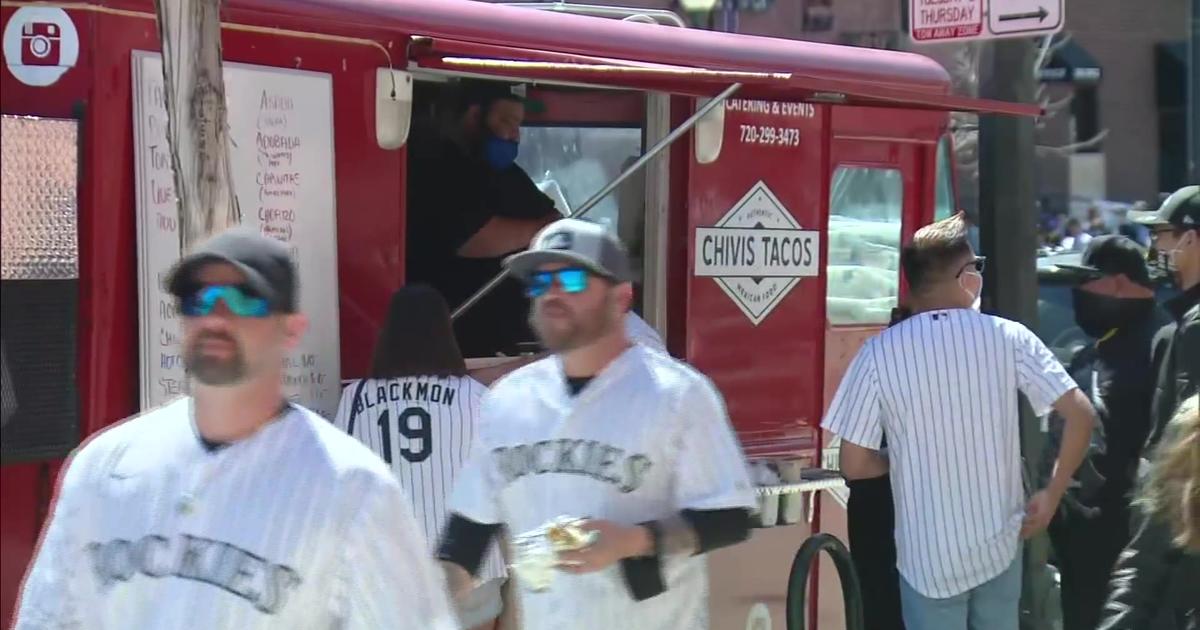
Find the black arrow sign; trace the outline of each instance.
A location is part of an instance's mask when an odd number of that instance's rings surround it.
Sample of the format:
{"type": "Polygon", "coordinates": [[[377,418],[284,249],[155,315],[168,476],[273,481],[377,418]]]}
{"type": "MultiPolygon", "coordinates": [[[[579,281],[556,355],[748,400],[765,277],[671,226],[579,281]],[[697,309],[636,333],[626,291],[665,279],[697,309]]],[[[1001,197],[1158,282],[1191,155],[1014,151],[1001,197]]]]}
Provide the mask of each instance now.
{"type": "Polygon", "coordinates": [[[1008,21],[1027,20],[1037,18],[1040,23],[1049,15],[1045,8],[1041,6],[1039,6],[1038,10],[1030,12],[1009,14],[1004,14],[999,16],[999,21],[1003,22],[1008,21]]]}

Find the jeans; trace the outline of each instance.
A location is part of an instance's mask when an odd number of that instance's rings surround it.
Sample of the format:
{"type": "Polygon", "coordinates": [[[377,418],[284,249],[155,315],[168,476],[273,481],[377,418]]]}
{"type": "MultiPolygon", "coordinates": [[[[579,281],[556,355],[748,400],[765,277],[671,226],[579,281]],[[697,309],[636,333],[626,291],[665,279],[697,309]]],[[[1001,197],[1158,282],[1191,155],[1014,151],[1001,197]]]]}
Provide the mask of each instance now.
{"type": "Polygon", "coordinates": [[[1017,630],[1019,623],[1019,610],[1022,582],[1022,554],[1019,549],[1012,564],[998,576],[966,592],[944,599],[929,598],[916,592],[902,576],[900,583],[903,618],[907,630],[1017,630]]]}

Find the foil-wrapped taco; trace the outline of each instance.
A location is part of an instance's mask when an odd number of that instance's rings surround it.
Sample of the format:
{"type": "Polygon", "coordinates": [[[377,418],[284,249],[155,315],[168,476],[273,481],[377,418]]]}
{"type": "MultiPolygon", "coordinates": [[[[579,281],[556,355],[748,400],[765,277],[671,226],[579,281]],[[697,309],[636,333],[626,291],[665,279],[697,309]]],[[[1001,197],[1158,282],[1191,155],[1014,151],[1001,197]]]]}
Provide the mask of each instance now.
{"type": "Polygon", "coordinates": [[[514,561],[510,567],[530,591],[539,592],[546,590],[553,581],[554,572],[560,564],[558,553],[564,551],[571,551],[584,548],[595,542],[597,532],[583,530],[581,526],[583,519],[561,516],[533,530],[515,536],[513,542],[514,561]]]}

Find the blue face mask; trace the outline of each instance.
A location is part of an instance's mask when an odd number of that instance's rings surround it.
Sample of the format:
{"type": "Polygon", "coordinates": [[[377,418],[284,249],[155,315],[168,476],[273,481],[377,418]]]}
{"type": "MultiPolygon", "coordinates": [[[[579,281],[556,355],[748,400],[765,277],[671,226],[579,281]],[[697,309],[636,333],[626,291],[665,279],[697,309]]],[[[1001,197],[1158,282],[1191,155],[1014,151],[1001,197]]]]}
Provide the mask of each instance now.
{"type": "Polygon", "coordinates": [[[516,141],[507,140],[490,134],[484,144],[484,157],[492,168],[496,170],[504,170],[513,164],[518,156],[519,148],[519,143],[516,141]]]}

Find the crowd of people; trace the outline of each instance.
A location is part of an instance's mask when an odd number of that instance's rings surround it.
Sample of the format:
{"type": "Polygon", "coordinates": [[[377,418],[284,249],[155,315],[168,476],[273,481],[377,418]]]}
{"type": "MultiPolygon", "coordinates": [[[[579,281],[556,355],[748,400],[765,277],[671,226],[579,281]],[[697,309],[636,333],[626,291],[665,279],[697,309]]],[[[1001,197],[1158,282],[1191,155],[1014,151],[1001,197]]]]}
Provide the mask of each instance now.
{"type": "MultiPolygon", "coordinates": [[[[282,361],[308,329],[299,305],[295,262],[285,246],[253,229],[235,228],[215,236],[175,264],[166,283],[180,310],[189,394],[91,437],[72,455],[21,593],[16,627],[433,629],[510,627],[608,630],[623,626],[654,630],[707,628],[705,554],[747,539],[756,502],[751,478],[720,394],[709,379],[666,352],[657,333],[634,313],[634,270],[622,240],[601,224],[563,217],[514,162],[525,109],[514,92],[470,90],[439,118],[414,131],[409,181],[410,281],[393,296],[368,375],[346,385],[333,423],[285,399],[282,361]],[[506,277],[469,317],[452,320],[449,309],[501,271],[506,277]],[[509,358],[469,368],[465,357],[500,354],[509,358]],[[532,338],[539,350],[514,356],[511,351],[532,338]]],[[[840,467],[850,486],[849,536],[871,630],[1015,630],[1019,624],[1024,540],[1049,529],[1061,577],[1065,630],[1195,630],[1200,624],[1200,425],[1196,412],[1200,354],[1200,189],[1194,186],[1168,199],[1157,212],[1129,217],[1146,229],[1183,291],[1168,304],[1174,322],[1158,331],[1148,323],[1155,307],[1143,245],[1120,234],[1079,239],[1075,317],[1094,342],[1064,366],[1031,331],[1017,323],[978,312],[985,266],[961,214],[925,227],[903,248],[900,262],[911,295],[888,329],[867,341],[852,362],[821,425],[841,437],[840,467]],[[1052,455],[1042,467],[1022,461],[1018,392],[1046,419],[1052,455]]]]}
{"type": "Polygon", "coordinates": [[[1094,237],[1111,234],[1120,234],[1147,248],[1151,245],[1151,231],[1132,217],[1145,213],[1143,203],[1128,205],[1117,205],[1106,208],[1096,205],[1089,206],[1082,217],[1067,213],[1042,211],[1039,226],[1039,250],[1047,254],[1071,252],[1083,252],[1094,237]]]}
{"type": "Polygon", "coordinates": [[[709,379],[667,353],[658,334],[634,313],[634,267],[620,238],[600,224],[560,216],[513,162],[524,107],[511,91],[471,91],[448,118],[413,140],[429,144],[411,169],[425,178],[410,187],[410,222],[421,225],[423,262],[411,271],[419,278],[394,293],[368,377],[347,384],[333,423],[286,399],[282,384],[283,359],[309,325],[299,306],[296,264],[283,244],[250,228],[233,228],[213,237],[177,263],[166,282],[181,315],[189,395],[91,437],[70,459],[21,593],[16,627],[393,628],[487,628],[510,623],[519,608],[520,628],[559,628],[569,616],[572,628],[606,630],[635,617],[640,628],[707,627],[705,554],[748,538],[756,498],[721,396],[709,379]],[[499,270],[508,278],[491,300],[480,303],[473,334],[460,334],[447,306],[499,270]],[[469,369],[463,356],[509,352],[531,332],[541,350],[469,369]],[[506,564],[523,567],[525,589],[544,591],[536,598],[517,597],[506,564]],[[456,183],[431,179],[436,165],[456,169],[456,183]],[[556,574],[554,589],[544,586],[546,569],[556,574]],[[547,545],[556,561],[544,566],[547,545]]]}
{"type": "Polygon", "coordinates": [[[1172,321],[1159,330],[1146,249],[1123,234],[1095,236],[1083,246],[1080,264],[1067,266],[1079,277],[1073,296],[1076,321],[1092,341],[1064,366],[1031,331],[1017,323],[978,312],[984,259],[974,253],[964,219],[959,215],[920,229],[901,254],[911,298],[886,331],[864,344],[843,379],[822,425],[842,438],[840,463],[851,489],[848,505],[850,548],[862,580],[868,627],[886,629],[1015,629],[1019,625],[1023,541],[1048,528],[1060,579],[1064,630],[1189,630],[1200,627],[1200,427],[1196,404],[1200,372],[1200,187],[1190,186],[1169,197],[1157,211],[1129,217],[1146,230],[1181,292],[1163,305],[1172,321]],[[1023,393],[1037,415],[1044,416],[1050,445],[1043,460],[1022,452],[1015,389],[1023,393]]]}
{"type": "Polygon", "coordinates": [[[396,292],[369,377],[348,385],[334,423],[286,400],[281,383],[283,357],[303,335],[308,322],[298,308],[295,266],[283,244],[246,227],[221,232],[178,263],[167,282],[182,311],[185,356],[192,383],[189,395],[97,434],[72,456],[21,596],[16,627],[413,628],[492,627],[511,606],[502,602],[508,563],[527,567],[525,578],[536,584],[538,549],[515,545],[506,559],[502,547],[531,532],[544,545],[572,536],[587,543],[557,550],[555,588],[520,601],[521,628],[559,628],[568,613],[574,628],[613,628],[620,619],[636,618],[640,628],[705,628],[706,553],[746,539],[755,502],[747,467],[718,392],[708,379],[651,343],[631,340],[627,331],[633,292],[628,256],[616,236],[599,224],[564,218],[539,231],[529,248],[503,261],[531,301],[530,320],[546,356],[483,370],[487,387],[465,367],[441,293],[420,284],[396,292]]]}

